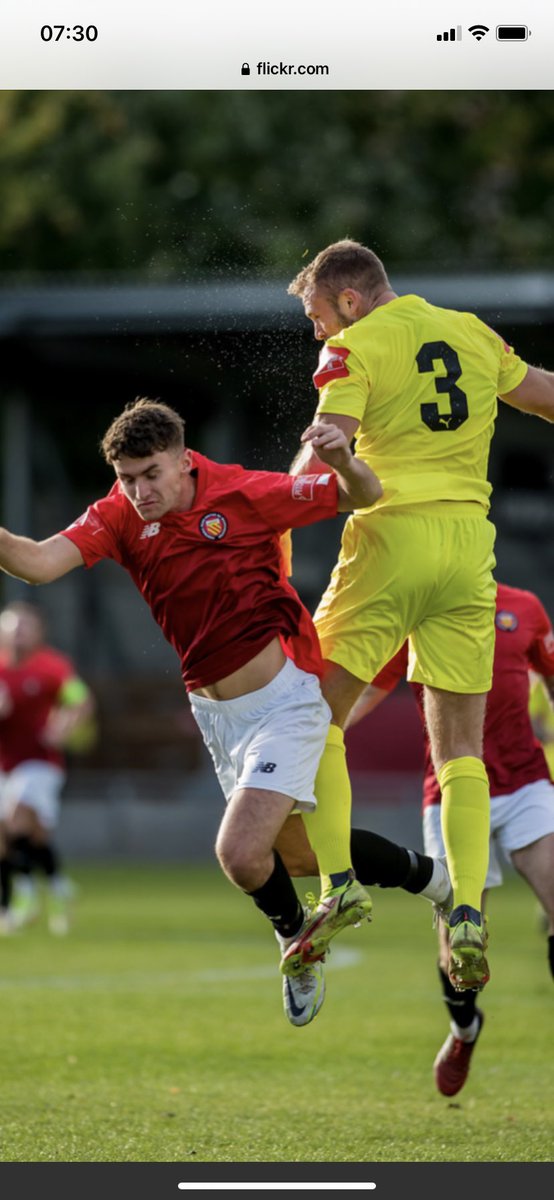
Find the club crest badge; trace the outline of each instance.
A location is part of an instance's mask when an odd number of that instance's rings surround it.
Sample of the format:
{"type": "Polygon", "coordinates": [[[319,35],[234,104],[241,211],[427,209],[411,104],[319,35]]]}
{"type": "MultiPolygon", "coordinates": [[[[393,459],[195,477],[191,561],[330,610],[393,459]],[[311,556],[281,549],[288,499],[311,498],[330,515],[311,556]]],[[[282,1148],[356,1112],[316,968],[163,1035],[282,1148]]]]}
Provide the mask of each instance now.
{"type": "Polygon", "coordinates": [[[228,527],[228,523],[225,517],[221,513],[215,512],[210,512],[202,517],[199,525],[200,531],[205,538],[209,540],[221,540],[226,534],[228,527]]]}
{"type": "Polygon", "coordinates": [[[495,622],[496,626],[500,631],[513,632],[518,628],[519,620],[515,614],[507,610],[500,610],[496,613],[495,622]]]}

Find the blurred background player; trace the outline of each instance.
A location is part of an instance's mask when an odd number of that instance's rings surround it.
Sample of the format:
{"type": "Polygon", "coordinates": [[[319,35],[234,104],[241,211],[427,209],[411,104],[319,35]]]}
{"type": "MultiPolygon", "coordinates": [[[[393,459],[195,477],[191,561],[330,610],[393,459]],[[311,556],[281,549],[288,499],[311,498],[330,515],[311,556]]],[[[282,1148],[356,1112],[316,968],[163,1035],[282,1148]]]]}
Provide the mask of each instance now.
{"type": "Polygon", "coordinates": [[[78,676],[71,660],[47,644],[42,614],[34,605],[22,601],[9,604],[0,614],[0,788],[4,848],[2,863],[3,897],[3,920],[5,931],[22,926],[35,918],[41,909],[35,874],[44,874],[48,884],[48,922],[51,933],[64,934],[68,928],[68,906],[72,885],[61,873],[60,855],[53,836],[59,819],[60,796],[65,780],[65,750],[78,742],[81,734],[88,743],[92,732],[94,702],[88,687],[78,676]],[[14,878],[13,896],[10,903],[10,884],[14,878]]]}
{"type": "MultiPolygon", "coordinates": [[[[288,292],[300,298],[317,340],[325,342],[313,380],[320,394],[314,420],[339,426],[382,480],[383,494],[370,513],[356,512],[346,521],[339,559],[314,617],[326,665],[322,688],[335,720],[320,770],[318,801],[326,787],[338,798],[349,795],[342,732],[352,704],[410,635],[410,678],[424,684],[426,717],[433,760],[442,791],[442,825],[454,895],[450,919],[450,979],[459,989],[483,987],[489,978],[485,925],[479,908],[487,866],[491,796],[481,753],[486,696],[491,684],[494,643],[494,527],[487,518],[491,488],[487,480],[488,458],[499,396],[514,407],[554,420],[554,376],[529,366],[475,314],[433,306],[418,295],[399,295],[392,289],[384,265],[374,252],[359,243],[344,239],[322,250],[292,281],[288,292]]],[[[295,475],[318,469],[312,426],[303,436],[310,441],[290,468],[295,475]]],[[[344,856],[348,848],[348,800],[335,803],[334,849],[342,834],[344,856]]],[[[323,852],[314,845],[321,866],[323,852]]]]}
{"type": "MultiPolygon", "coordinates": [[[[484,732],[484,759],[490,782],[491,796],[490,856],[485,888],[498,886],[503,882],[499,850],[527,881],[541,903],[548,919],[548,956],[551,974],[554,978],[554,789],[543,750],[533,731],[529,714],[529,683],[530,669],[539,676],[551,701],[554,697],[554,636],[550,621],[539,599],[533,593],[499,583],[497,592],[495,624],[495,647],[492,689],[489,693],[484,732]]],[[[438,915],[440,981],[451,1019],[451,1030],[435,1060],[434,1069],[437,1088],[443,1095],[453,1096],[464,1086],[469,1070],[472,1053],[483,1024],[483,1013],[476,1005],[476,991],[456,992],[448,977],[448,939],[444,920],[438,915]]],[[[425,726],[423,690],[420,684],[411,683],[425,731],[425,771],[423,805],[423,832],[426,855],[444,854],[440,815],[441,793],[431,759],[429,739],[425,726]]],[[[367,689],[353,709],[347,725],[352,725],[377,706],[406,674],[408,663],[407,642],[367,689]]]]}

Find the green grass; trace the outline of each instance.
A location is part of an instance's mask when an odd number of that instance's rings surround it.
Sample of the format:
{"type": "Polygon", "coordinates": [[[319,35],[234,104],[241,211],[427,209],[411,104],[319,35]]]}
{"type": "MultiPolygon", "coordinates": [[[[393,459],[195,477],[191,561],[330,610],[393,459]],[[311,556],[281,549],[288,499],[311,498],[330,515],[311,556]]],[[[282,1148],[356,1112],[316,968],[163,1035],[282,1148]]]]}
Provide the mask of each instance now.
{"type": "Polygon", "coordinates": [[[466,1088],[450,1103],[436,1093],[431,1071],[434,1056],[448,1029],[437,981],[430,905],[418,898],[373,889],[375,921],[336,940],[327,971],[328,997],[315,1023],[304,1029],[292,1028],[282,1015],[276,944],[260,913],[214,869],[111,867],[75,870],[80,889],[74,929],[66,939],[51,938],[43,922],[0,944],[0,1058],[3,1076],[0,1151],[1,1162],[235,1162],[552,1161],[554,1088],[552,1065],[553,988],[533,896],[517,878],[491,897],[491,983],[483,996],[488,1020],[466,1088]]]}

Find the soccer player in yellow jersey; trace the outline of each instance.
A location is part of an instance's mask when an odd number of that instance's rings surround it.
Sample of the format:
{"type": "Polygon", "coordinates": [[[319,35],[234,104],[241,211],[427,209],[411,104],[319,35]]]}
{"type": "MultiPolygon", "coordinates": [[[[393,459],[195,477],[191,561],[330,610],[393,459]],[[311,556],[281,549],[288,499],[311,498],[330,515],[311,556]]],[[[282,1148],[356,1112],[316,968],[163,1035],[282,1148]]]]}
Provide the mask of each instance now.
{"type": "Polygon", "coordinates": [[[382,262],[370,249],[346,239],[324,249],[300,272],[287,290],[301,299],[317,339],[325,342],[314,379],[320,397],[313,423],[301,439],[307,441],[290,470],[299,476],[317,470],[318,424],[332,422],[356,440],[356,452],[379,476],[384,494],[371,510],[355,511],[346,522],[339,559],[314,617],[326,662],[324,692],[333,712],[333,723],[318,775],[319,829],[306,827],[321,867],[331,845],[336,880],[337,854],[347,870],[349,793],[342,733],[349,711],[364,688],[410,636],[409,679],[424,684],[426,717],[435,768],[442,791],[442,828],[455,897],[449,919],[450,979],[458,990],[479,989],[487,982],[486,934],[479,906],[488,864],[489,788],[481,753],[485,702],[491,682],[495,634],[494,527],[487,518],[491,488],[487,480],[487,459],[497,411],[497,397],[524,411],[554,420],[554,375],[525,364],[499,336],[473,314],[438,308],[416,295],[399,296],[393,291],[382,262]]]}

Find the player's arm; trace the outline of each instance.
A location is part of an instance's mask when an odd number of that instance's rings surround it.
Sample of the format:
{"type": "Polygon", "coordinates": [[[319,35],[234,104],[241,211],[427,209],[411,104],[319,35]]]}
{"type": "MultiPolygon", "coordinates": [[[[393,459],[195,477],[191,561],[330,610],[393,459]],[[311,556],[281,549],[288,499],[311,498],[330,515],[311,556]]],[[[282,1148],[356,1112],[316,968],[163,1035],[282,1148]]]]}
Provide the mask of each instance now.
{"type": "Polygon", "coordinates": [[[384,699],[393,691],[401,680],[405,678],[408,664],[408,646],[407,641],[366,687],[350,711],[344,728],[350,728],[379,706],[384,699]]]}
{"type": "Polygon", "coordinates": [[[301,442],[313,446],[321,463],[332,468],[337,476],[339,500],[338,511],[344,512],[370,507],[383,495],[382,487],[378,478],[368,465],[356,457],[351,451],[347,434],[337,425],[318,421],[302,433],[301,442]]]}
{"type": "MultiPolygon", "coordinates": [[[[321,473],[324,467],[323,459],[319,458],[312,443],[306,441],[294,459],[289,469],[289,473],[295,476],[302,474],[321,473]]],[[[340,414],[326,414],[316,413],[311,427],[319,423],[336,425],[344,433],[349,447],[359,426],[359,421],[354,418],[340,414]]]]}
{"type": "Polygon", "coordinates": [[[0,568],[8,574],[33,585],[52,582],[84,563],[83,557],[75,544],[61,534],[57,534],[45,540],[38,542],[28,538],[15,535],[0,527],[0,568]]]}
{"type": "Polygon", "coordinates": [[[355,725],[364,717],[376,709],[381,702],[390,694],[389,690],[377,687],[370,683],[364,690],[355,703],[350,711],[345,724],[345,730],[347,730],[355,725]]]}
{"type": "Polygon", "coordinates": [[[77,732],[95,715],[96,707],[94,698],[86,683],[79,676],[72,676],[64,681],[60,688],[55,706],[51,711],[43,735],[44,740],[50,745],[60,748],[66,746],[73,734],[77,732]]]}
{"type": "Polygon", "coordinates": [[[546,371],[540,368],[529,366],[527,372],[522,382],[509,392],[502,394],[499,398],[509,405],[521,411],[539,416],[551,422],[554,421],[554,373],[546,371]]]}

